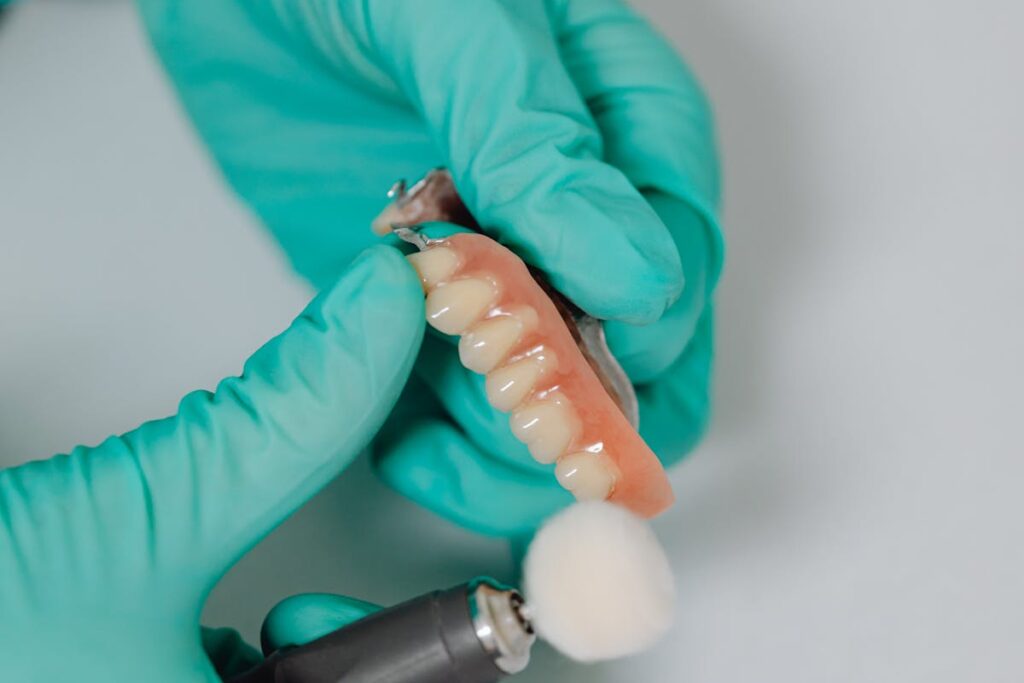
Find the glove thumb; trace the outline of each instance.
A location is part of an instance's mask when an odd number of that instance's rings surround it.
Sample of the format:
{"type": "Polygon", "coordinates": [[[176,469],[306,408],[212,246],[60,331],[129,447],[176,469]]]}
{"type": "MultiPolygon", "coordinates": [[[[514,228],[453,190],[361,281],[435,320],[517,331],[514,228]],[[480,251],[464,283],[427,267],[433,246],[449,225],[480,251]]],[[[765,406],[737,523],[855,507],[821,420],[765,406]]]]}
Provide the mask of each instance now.
{"type": "Polygon", "coordinates": [[[302,646],[379,610],[378,606],[352,598],[330,594],[302,594],[287,598],[274,607],[265,619],[261,633],[261,646],[265,655],[286,647],[302,646]]]}

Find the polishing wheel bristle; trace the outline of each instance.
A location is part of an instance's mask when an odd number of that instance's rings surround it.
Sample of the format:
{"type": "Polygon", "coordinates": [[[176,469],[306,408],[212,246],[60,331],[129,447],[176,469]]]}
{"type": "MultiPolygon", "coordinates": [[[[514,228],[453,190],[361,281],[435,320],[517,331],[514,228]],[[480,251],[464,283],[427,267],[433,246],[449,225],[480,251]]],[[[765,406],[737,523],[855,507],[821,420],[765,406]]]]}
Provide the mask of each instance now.
{"type": "Polygon", "coordinates": [[[671,627],[675,602],[674,583],[669,563],[656,537],[645,521],[624,508],[605,502],[577,503],[550,519],[539,531],[529,548],[524,566],[525,592],[533,611],[533,622],[539,634],[564,654],[579,661],[599,661],[631,655],[649,648],[671,627]]]}

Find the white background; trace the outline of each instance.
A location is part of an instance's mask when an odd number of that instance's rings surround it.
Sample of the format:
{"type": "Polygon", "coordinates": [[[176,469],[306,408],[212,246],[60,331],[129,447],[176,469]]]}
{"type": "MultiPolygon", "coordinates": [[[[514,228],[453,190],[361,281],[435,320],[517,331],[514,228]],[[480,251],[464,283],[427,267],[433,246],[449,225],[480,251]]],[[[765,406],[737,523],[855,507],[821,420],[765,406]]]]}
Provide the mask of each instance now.
{"type": "MultiPolygon", "coordinates": [[[[1024,4],[1007,0],[949,1],[651,0],[638,3],[675,40],[706,84],[718,111],[725,171],[728,262],[720,296],[717,420],[709,440],[673,475],[682,504],[657,526],[670,549],[680,588],[678,625],[663,646],[640,658],[596,669],[575,667],[544,650],[524,681],[732,683],[754,681],[1018,682],[1024,679],[1024,442],[1020,428],[1024,406],[1024,78],[1024,4]]],[[[0,34],[0,465],[44,456],[172,412],[180,395],[238,371],[246,355],[287,324],[309,297],[270,242],[228,194],[177,110],[128,4],[35,2],[18,9],[0,34]]],[[[239,626],[252,639],[266,611],[285,594],[315,590],[346,592],[386,604],[485,570],[508,572],[505,548],[442,523],[374,483],[360,464],[247,557],[213,593],[206,620],[239,626]]]]}

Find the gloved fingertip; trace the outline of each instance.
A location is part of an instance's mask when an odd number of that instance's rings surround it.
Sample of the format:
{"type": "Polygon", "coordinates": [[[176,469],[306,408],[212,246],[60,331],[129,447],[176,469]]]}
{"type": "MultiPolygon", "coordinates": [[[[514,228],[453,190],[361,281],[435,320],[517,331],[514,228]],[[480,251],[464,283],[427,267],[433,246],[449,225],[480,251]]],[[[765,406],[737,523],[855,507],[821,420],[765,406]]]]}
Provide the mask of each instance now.
{"type": "MultiPolygon", "coordinates": [[[[359,365],[364,373],[362,390],[368,398],[380,393],[396,393],[407,376],[407,372],[378,372],[373,368],[410,368],[417,353],[425,327],[424,300],[419,279],[414,269],[396,248],[378,244],[362,253],[336,283],[322,293],[311,303],[302,316],[323,333],[323,339],[316,352],[325,355],[340,352],[359,365]],[[388,387],[376,385],[386,380],[388,387]]],[[[355,400],[351,387],[361,375],[344,376],[339,373],[332,381],[338,384],[337,392],[319,392],[320,396],[335,396],[341,409],[355,400]]],[[[314,352],[312,347],[305,352],[314,352]]]]}
{"type": "Polygon", "coordinates": [[[316,302],[323,311],[337,314],[350,312],[353,305],[373,306],[384,301],[390,303],[384,309],[395,317],[400,324],[403,318],[409,318],[414,328],[419,321],[405,313],[422,308],[422,292],[416,272],[397,248],[387,245],[379,244],[367,249],[355,258],[348,270],[343,273],[335,283],[325,289],[316,302]]]}
{"type": "Polygon", "coordinates": [[[679,265],[677,259],[664,259],[656,262],[640,255],[631,263],[623,264],[614,281],[632,283],[618,292],[617,297],[608,297],[604,305],[605,310],[596,316],[632,325],[649,325],[659,320],[682,295],[685,285],[682,269],[679,265]]]}
{"type": "Polygon", "coordinates": [[[614,356],[634,384],[643,384],[654,381],[667,372],[689,343],[695,323],[688,314],[687,309],[677,305],[669,310],[661,319],[652,324],[639,326],[626,324],[616,321],[608,321],[603,325],[607,343],[614,356]]]}
{"type": "Polygon", "coordinates": [[[542,270],[554,286],[578,306],[595,317],[618,320],[635,324],[646,324],[658,319],[680,295],[684,286],[683,269],[668,228],[646,200],[621,173],[596,160],[561,159],[560,170],[544,174],[514,197],[499,203],[484,213],[485,223],[492,214],[497,236],[532,265],[542,270]]]}
{"type": "Polygon", "coordinates": [[[268,613],[261,630],[261,646],[265,656],[277,650],[287,647],[301,646],[378,611],[379,606],[349,597],[331,594],[302,594],[289,597],[279,603],[268,613]]]}
{"type": "Polygon", "coordinates": [[[613,280],[625,284],[618,291],[620,309],[604,317],[635,325],[645,325],[657,321],[679,299],[685,288],[685,278],[681,258],[674,246],[668,227],[639,194],[636,199],[643,207],[636,207],[635,214],[636,227],[631,231],[623,233],[627,242],[619,252],[618,265],[611,271],[618,276],[613,280]]]}

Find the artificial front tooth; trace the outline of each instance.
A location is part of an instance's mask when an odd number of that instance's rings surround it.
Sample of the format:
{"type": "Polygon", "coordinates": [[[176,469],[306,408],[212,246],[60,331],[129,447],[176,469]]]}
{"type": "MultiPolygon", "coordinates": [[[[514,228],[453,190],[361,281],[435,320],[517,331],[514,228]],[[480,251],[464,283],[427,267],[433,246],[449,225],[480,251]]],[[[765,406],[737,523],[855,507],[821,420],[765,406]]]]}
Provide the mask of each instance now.
{"type": "Polygon", "coordinates": [[[555,474],[560,486],[572,492],[578,501],[605,500],[609,495],[614,485],[615,477],[610,459],[604,454],[582,451],[566,455],[559,459],[555,469],[555,474]]]}
{"type": "Polygon", "coordinates": [[[444,334],[460,334],[483,316],[496,297],[496,292],[493,284],[478,278],[468,278],[450,282],[436,288],[426,297],[426,313],[428,322],[444,334]]]}
{"type": "Polygon", "coordinates": [[[427,250],[409,255],[407,258],[419,275],[425,291],[429,292],[438,285],[447,280],[455,273],[459,265],[459,258],[455,251],[446,247],[437,246],[429,248],[427,250]]]}
{"type": "Polygon", "coordinates": [[[510,420],[512,431],[515,437],[527,445],[531,454],[537,461],[545,464],[554,462],[563,454],[580,431],[580,424],[568,400],[558,393],[548,398],[530,403],[520,410],[514,412],[510,420]]]}
{"type": "Polygon", "coordinates": [[[526,399],[541,375],[554,369],[557,365],[553,352],[542,350],[542,351],[511,364],[493,371],[486,376],[486,395],[492,406],[501,411],[507,412],[512,410],[526,399]]]}
{"type": "Polygon", "coordinates": [[[481,322],[464,334],[459,343],[459,353],[461,362],[466,368],[482,374],[487,373],[498,365],[508,354],[521,337],[524,325],[520,319],[513,315],[501,315],[481,322]]]}

